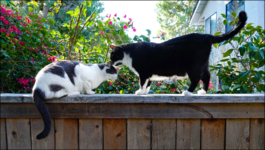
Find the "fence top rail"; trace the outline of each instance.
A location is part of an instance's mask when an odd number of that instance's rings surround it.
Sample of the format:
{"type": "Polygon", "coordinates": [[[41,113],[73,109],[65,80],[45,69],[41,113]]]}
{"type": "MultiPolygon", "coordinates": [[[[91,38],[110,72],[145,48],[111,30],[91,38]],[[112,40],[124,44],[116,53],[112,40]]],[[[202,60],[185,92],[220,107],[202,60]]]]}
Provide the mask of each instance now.
{"type": "MultiPolygon", "coordinates": [[[[96,94],[94,95],[86,95],[72,96],[68,96],[63,98],[55,99],[48,99],[44,101],[47,103],[263,103],[265,102],[264,98],[264,94],[215,94],[199,95],[195,94],[192,96],[184,96],[180,94],[158,94],[140,95],[142,96],[131,94],[96,94]]],[[[1,93],[0,103],[33,103],[32,94],[9,94],[1,93]]]]}

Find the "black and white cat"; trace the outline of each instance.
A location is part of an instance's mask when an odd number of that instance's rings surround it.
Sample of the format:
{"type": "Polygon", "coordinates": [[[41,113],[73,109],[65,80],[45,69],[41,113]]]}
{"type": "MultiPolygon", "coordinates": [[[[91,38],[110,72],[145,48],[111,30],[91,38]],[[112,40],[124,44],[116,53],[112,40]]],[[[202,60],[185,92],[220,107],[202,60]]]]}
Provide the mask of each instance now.
{"type": "Polygon", "coordinates": [[[79,95],[81,92],[89,94],[96,94],[92,90],[100,85],[104,81],[109,80],[107,79],[116,80],[117,78],[117,71],[110,63],[106,64],[84,64],[80,62],[70,61],[57,61],[46,66],[38,72],[36,76],[36,80],[32,90],[33,92],[33,99],[37,108],[42,116],[44,123],[44,129],[38,136],[37,134],[37,139],[41,139],[46,137],[49,133],[51,128],[51,121],[50,116],[48,110],[43,101],[44,99],[58,98],[66,96],[79,95]]]}
{"type": "Polygon", "coordinates": [[[228,32],[224,34],[218,36],[214,36],[209,34],[202,34],[194,33],[178,37],[172,39],[159,44],[145,42],[125,44],[118,46],[110,45],[112,52],[110,58],[114,66],[123,65],[127,66],[140,77],[140,88],[135,94],[139,95],[143,95],[147,94],[150,88],[151,81],[156,80],[163,80],[168,78],[186,76],[190,77],[191,84],[188,90],[183,92],[184,95],[191,95],[195,89],[199,81],[202,80],[203,84],[202,89],[198,91],[198,94],[206,94],[208,87],[210,79],[210,75],[208,67],[209,61],[209,56],[211,51],[211,47],[213,43],[219,43],[223,41],[227,40],[235,36],[244,26],[246,22],[247,18],[247,14],[242,10],[239,15],[239,20],[235,28],[228,32]]]}

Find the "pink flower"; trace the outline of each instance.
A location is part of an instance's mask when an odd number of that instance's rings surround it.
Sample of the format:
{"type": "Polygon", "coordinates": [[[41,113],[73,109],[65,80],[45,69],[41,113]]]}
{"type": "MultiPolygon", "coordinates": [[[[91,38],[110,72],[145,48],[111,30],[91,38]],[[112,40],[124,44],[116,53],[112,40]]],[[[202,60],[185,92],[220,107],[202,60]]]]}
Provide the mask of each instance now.
{"type": "Polygon", "coordinates": [[[162,33],[162,36],[164,36],[164,33],[162,33]]]}
{"type": "Polygon", "coordinates": [[[50,56],[48,59],[48,61],[56,62],[57,61],[57,57],[56,56],[52,57],[54,56],[50,56]]]}
{"type": "Polygon", "coordinates": [[[171,92],[177,91],[175,89],[171,89],[171,92]]]}
{"type": "Polygon", "coordinates": [[[110,82],[108,82],[109,86],[112,86],[112,83],[110,82]]]}
{"type": "Polygon", "coordinates": [[[136,28],[132,27],[133,31],[136,32],[136,28]]]}
{"type": "Polygon", "coordinates": [[[30,13],[29,11],[29,15],[32,15],[31,11],[30,13]]]}
{"type": "Polygon", "coordinates": [[[111,15],[112,14],[107,15],[106,17],[110,19],[111,15]]]}
{"type": "Polygon", "coordinates": [[[3,17],[2,15],[0,18],[1,21],[4,21],[5,19],[4,15],[3,17]]]}
{"type": "Polygon", "coordinates": [[[45,51],[41,51],[42,54],[45,54],[45,51]]]}
{"type": "Polygon", "coordinates": [[[53,42],[53,40],[50,41],[53,42]]]}
{"type": "Polygon", "coordinates": [[[30,80],[33,82],[35,82],[35,79],[33,78],[30,80]]]}
{"type": "Polygon", "coordinates": [[[117,17],[117,13],[113,16],[116,17],[117,17]]]}
{"type": "Polygon", "coordinates": [[[17,16],[17,19],[20,20],[22,19],[22,16],[17,16]]]}
{"type": "Polygon", "coordinates": [[[134,84],[134,82],[130,82],[133,84],[134,84]]]}
{"type": "Polygon", "coordinates": [[[9,24],[9,21],[7,20],[2,21],[6,24],[9,24]]]}
{"type": "Polygon", "coordinates": [[[34,64],[36,61],[32,58],[31,59],[31,60],[34,64]]]}
{"type": "Polygon", "coordinates": [[[30,23],[31,21],[28,17],[24,17],[26,18],[26,23],[30,23]]]}
{"type": "Polygon", "coordinates": [[[104,32],[102,31],[100,31],[100,34],[104,34],[104,32]]]}
{"type": "Polygon", "coordinates": [[[201,81],[200,79],[199,83],[203,82],[201,81]]]}
{"type": "Polygon", "coordinates": [[[9,32],[13,32],[13,29],[11,28],[8,29],[9,32]]]}
{"type": "Polygon", "coordinates": [[[17,28],[15,26],[11,26],[11,27],[13,30],[13,31],[17,32],[17,28]]]}
{"type": "Polygon", "coordinates": [[[127,17],[126,14],[122,17],[126,18],[127,17]]]}
{"type": "Polygon", "coordinates": [[[126,29],[127,29],[127,25],[124,25],[123,28],[126,29]]]}
{"type": "Polygon", "coordinates": [[[165,93],[165,91],[162,92],[165,93]]]}
{"type": "Polygon", "coordinates": [[[123,77],[122,73],[121,76],[122,77],[123,77]]]}
{"type": "Polygon", "coordinates": [[[161,84],[157,83],[157,87],[158,86],[161,84]]]}
{"type": "Polygon", "coordinates": [[[109,24],[112,25],[112,21],[109,21],[109,24]]]}
{"type": "Polygon", "coordinates": [[[119,69],[120,68],[116,68],[117,72],[119,69]]]}
{"type": "Polygon", "coordinates": [[[3,28],[0,28],[0,32],[6,32],[7,30],[3,28]]]}
{"type": "Polygon", "coordinates": [[[130,24],[130,22],[127,23],[130,24]]]}
{"type": "Polygon", "coordinates": [[[28,24],[23,24],[24,27],[28,26],[26,25],[28,24]]]}
{"type": "Polygon", "coordinates": [[[41,21],[41,16],[39,14],[39,18],[41,21]]]}
{"type": "Polygon", "coordinates": [[[19,83],[24,85],[25,87],[27,85],[30,80],[28,79],[24,79],[23,77],[19,79],[19,83]]]}
{"type": "Polygon", "coordinates": [[[8,33],[6,35],[8,38],[10,34],[8,33]]]}
{"type": "Polygon", "coordinates": [[[9,15],[14,16],[13,12],[11,11],[13,10],[6,10],[6,14],[9,15]]]}
{"type": "Polygon", "coordinates": [[[38,27],[41,29],[41,26],[38,27]]]}
{"type": "Polygon", "coordinates": [[[24,43],[20,41],[19,40],[19,44],[22,46],[26,45],[24,44],[26,43],[24,43]]]}
{"type": "Polygon", "coordinates": [[[159,35],[158,38],[160,38],[159,35]]]}
{"type": "Polygon", "coordinates": [[[212,86],[211,82],[209,82],[209,83],[209,87],[211,90],[212,86]]]}
{"type": "Polygon", "coordinates": [[[129,18],[130,21],[133,21],[131,20],[133,19],[129,18]]]}

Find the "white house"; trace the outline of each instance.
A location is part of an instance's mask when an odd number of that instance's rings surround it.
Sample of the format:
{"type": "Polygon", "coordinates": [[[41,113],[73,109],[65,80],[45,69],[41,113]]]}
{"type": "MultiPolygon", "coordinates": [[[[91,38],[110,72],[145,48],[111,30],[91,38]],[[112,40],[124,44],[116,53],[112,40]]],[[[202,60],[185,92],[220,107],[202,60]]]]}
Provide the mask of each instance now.
{"type": "MultiPolygon", "coordinates": [[[[233,26],[229,26],[229,25],[224,26],[222,23],[223,18],[221,14],[226,14],[226,15],[228,22],[231,21],[231,12],[237,12],[237,14],[242,10],[246,11],[248,18],[247,23],[254,23],[253,26],[262,26],[264,29],[264,14],[265,2],[259,0],[255,1],[249,0],[241,0],[219,1],[214,1],[198,0],[195,6],[192,14],[190,18],[190,25],[204,25],[205,27],[205,33],[209,34],[213,34],[218,31],[222,32],[223,33],[227,32],[233,28],[233,26]]],[[[223,46],[217,49],[216,50],[213,46],[210,58],[210,65],[216,65],[222,58],[222,53],[226,51],[226,50],[230,48],[230,46],[223,46]]],[[[219,80],[216,75],[216,73],[211,73],[211,80],[215,88],[219,88],[219,80]]]]}

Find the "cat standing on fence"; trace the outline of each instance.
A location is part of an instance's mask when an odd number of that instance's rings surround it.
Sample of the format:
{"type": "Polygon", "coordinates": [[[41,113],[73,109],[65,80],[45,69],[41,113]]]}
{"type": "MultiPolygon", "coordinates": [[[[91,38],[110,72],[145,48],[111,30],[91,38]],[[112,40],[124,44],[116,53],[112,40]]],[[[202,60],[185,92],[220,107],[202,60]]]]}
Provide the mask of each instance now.
{"type": "Polygon", "coordinates": [[[199,81],[202,80],[203,84],[202,89],[198,91],[198,94],[206,94],[208,87],[210,79],[210,75],[208,67],[209,65],[209,57],[211,50],[212,44],[222,42],[231,38],[238,34],[245,25],[247,19],[247,15],[245,11],[241,11],[239,14],[239,20],[235,28],[228,32],[224,34],[218,36],[214,36],[209,34],[204,34],[194,33],[178,37],[172,39],[159,44],[147,42],[124,44],[119,46],[115,46],[111,45],[112,52],[110,58],[114,66],[125,65],[129,67],[132,71],[139,75],[140,81],[140,88],[135,94],[139,95],[143,95],[147,94],[150,89],[151,81],[158,80],[162,80],[175,77],[179,77],[188,76],[191,82],[191,84],[187,91],[182,92],[185,95],[191,95],[195,89],[199,81]]]}
{"type": "Polygon", "coordinates": [[[50,64],[41,69],[38,73],[35,78],[36,80],[32,90],[33,92],[33,99],[37,108],[42,116],[44,123],[44,129],[38,136],[37,134],[37,139],[41,139],[46,137],[49,133],[51,128],[51,121],[50,116],[48,110],[43,101],[44,99],[58,98],[66,96],[79,95],[80,92],[90,94],[96,94],[92,89],[96,88],[104,81],[109,80],[107,79],[116,80],[117,78],[117,71],[110,63],[106,64],[84,64],[80,62],[70,61],[58,61],[50,64]]]}

